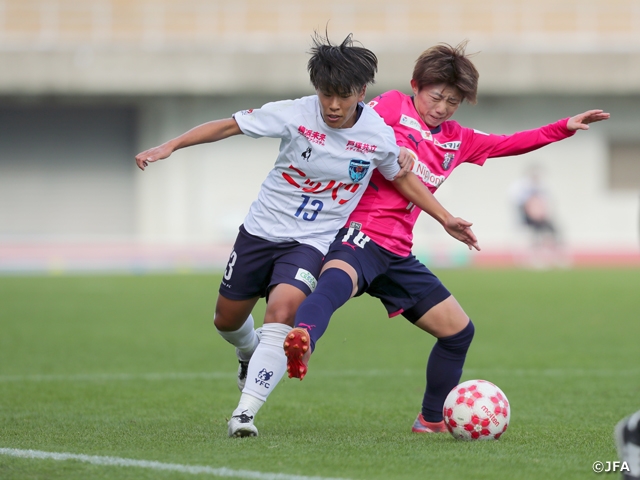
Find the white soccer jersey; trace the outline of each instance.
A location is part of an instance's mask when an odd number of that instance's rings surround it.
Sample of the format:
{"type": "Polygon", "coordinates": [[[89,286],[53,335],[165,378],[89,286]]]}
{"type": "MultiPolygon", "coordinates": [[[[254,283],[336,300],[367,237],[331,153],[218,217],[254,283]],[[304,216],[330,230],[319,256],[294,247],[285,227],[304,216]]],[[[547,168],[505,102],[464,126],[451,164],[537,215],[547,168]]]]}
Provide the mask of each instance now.
{"type": "Polygon", "coordinates": [[[356,124],[352,128],[338,129],[329,127],[323,120],[318,97],[314,95],[298,99],[269,103],[258,109],[237,112],[234,117],[243,133],[255,138],[263,136],[281,138],[280,151],[274,166],[263,183],[257,199],[252,204],[244,222],[245,229],[251,234],[276,242],[293,240],[313,246],[326,253],[338,230],[342,227],[364,192],[374,169],[378,168],[385,178],[391,181],[399,171],[397,160],[399,151],[393,131],[370,107],[365,106],[356,124]]]}

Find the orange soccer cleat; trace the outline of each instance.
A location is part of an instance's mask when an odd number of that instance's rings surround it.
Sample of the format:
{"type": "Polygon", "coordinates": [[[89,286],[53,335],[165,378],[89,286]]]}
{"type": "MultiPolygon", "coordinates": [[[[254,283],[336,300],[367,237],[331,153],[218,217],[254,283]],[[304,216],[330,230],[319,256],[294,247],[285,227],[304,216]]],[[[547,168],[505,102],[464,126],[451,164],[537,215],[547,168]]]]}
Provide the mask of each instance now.
{"type": "Polygon", "coordinates": [[[419,433],[442,433],[447,431],[444,421],[436,422],[427,422],[424,418],[421,413],[420,413],[416,419],[412,428],[412,432],[419,433]]]}

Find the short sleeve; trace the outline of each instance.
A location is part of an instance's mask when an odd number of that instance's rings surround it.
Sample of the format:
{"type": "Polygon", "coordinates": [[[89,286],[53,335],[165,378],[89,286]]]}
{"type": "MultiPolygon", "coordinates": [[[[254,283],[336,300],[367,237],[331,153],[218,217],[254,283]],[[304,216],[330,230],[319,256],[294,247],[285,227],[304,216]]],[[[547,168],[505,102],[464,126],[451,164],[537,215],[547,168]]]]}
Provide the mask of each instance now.
{"type": "Polygon", "coordinates": [[[376,97],[369,102],[369,106],[373,108],[383,119],[387,125],[395,125],[399,120],[401,113],[401,105],[404,95],[398,91],[388,91],[376,97]]]}
{"type": "Polygon", "coordinates": [[[387,126],[382,133],[384,140],[384,151],[386,154],[382,159],[378,167],[378,169],[383,176],[389,181],[393,181],[396,176],[400,171],[400,167],[398,162],[399,148],[396,142],[394,133],[392,128],[387,126]]]}
{"type": "Polygon", "coordinates": [[[285,138],[290,136],[287,126],[291,120],[295,115],[295,101],[289,100],[268,103],[257,109],[243,110],[234,114],[233,117],[244,134],[254,138],[264,137],[285,138]]]}

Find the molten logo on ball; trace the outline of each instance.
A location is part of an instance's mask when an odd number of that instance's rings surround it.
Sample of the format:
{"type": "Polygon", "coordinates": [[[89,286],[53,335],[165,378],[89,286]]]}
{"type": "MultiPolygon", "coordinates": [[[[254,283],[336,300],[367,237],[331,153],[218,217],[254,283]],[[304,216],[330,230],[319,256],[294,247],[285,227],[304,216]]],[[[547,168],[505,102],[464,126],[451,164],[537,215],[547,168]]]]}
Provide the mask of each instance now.
{"type": "Polygon", "coordinates": [[[510,407],[506,396],[502,390],[492,383],[484,380],[471,380],[462,383],[453,389],[446,398],[443,410],[444,421],[451,434],[456,438],[466,440],[483,440],[498,439],[507,429],[510,417],[510,407]]]}

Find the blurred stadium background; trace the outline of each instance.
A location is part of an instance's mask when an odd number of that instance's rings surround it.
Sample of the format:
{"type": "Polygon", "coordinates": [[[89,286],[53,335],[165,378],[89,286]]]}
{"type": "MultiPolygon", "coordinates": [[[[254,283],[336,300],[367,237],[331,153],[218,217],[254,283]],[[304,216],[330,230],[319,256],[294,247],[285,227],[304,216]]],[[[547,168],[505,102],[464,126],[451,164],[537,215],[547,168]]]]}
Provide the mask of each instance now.
{"type": "Polygon", "coordinates": [[[312,94],[305,68],[313,30],[327,30],[332,41],[340,41],[349,33],[379,56],[379,78],[366,99],[391,88],[407,92],[414,61],[424,49],[443,41],[454,45],[466,39],[481,75],[478,105],[463,105],[453,117],[463,124],[496,134],[532,128],[596,107],[611,112],[612,119],[574,137],[525,156],[490,160],[485,167],[462,166],[439,191],[438,198],[455,214],[473,221],[484,252],[470,254],[447,237],[435,223],[423,217],[416,230],[416,252],[432,265],[508,265],[527,244],[509,199],[509,187],[532,163],[543,167],[565,243],[575,264],[639,265],[640,135],[640,2],[636,0],[486,0],[425,1],[329,0],[322,2],[279,0],[0,0],[0,272],[99,270],[193,270],[223,266],[238,227],[275,157],[279,142],[269,139],[232,138],[222,143],[189,148],[141,173],[134,166],[133,156],[200,123],[274,100],[312,94]]]}

